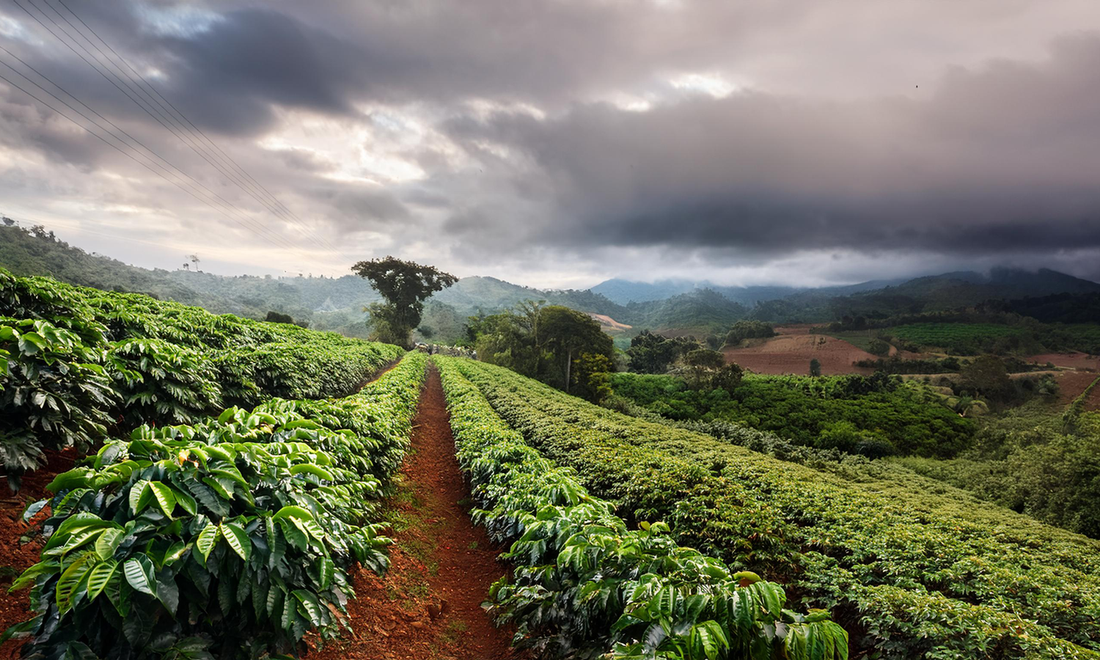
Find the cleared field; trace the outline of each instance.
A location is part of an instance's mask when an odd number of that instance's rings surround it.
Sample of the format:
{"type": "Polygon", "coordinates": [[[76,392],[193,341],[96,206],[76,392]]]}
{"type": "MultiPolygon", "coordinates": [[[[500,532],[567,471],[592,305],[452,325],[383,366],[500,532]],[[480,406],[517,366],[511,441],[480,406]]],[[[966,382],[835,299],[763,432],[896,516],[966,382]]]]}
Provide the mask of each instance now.
{"type": "Polygon", "coordinates": [[[815,358],[821,363],[822,373],[826,375],[836,375],[854,373],[870,374],[873,370],[855,367],[853,363],[862,360],[873,360],[877,357],[847,341],[820,334],[809,334],[809,326],[784,326],[776,329],[778,336],[763,340],[751,340],[751,345],[744,347],[728,347],[722,350],[728,362],[733,362],[756,373],[775,375],[805,375],[809,373],[809,362],[815,358]]]}

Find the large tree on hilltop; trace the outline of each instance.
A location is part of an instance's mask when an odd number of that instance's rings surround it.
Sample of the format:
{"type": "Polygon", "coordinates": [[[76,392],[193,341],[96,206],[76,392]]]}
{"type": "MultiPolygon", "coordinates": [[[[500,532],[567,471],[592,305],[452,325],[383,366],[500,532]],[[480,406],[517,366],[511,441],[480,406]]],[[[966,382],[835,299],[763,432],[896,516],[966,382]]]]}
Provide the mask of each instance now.
{"type": "Polygon", "coordinates": [[[351,270],[369,281],[384,299],[386,303],[373,303],[367,308],[377,340],[409,347],[409,338],[412,331],[420,324],[424,301],[434,293],[455,284],[459,278],[434,268],[388,256],[383,259],[357,262],[351,270]]]}

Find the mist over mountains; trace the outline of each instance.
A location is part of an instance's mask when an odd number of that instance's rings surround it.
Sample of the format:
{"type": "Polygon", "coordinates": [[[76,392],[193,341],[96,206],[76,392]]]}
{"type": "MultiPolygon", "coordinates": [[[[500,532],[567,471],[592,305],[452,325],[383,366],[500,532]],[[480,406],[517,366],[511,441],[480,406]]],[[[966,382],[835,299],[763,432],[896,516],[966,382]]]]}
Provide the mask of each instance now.
{"type": "MultiPolygon", "coordinates": [[[[947,310],[995,300],[1100,292],[1100,284],[1048,269],[1033,271],[997,267],[986,273],[959,271],[904,280],[874,280],[850,285],[814,288],[775,286],[728,287],[707,281],[665,280],[648,283],[613,278],[585,290],[550,290],[528,287],[485,276],[466,277],[430,298],[426,307],[423,326],[435,340],[449,342],[461,337],[466,317],[497,312],[528,300],[563,305],[584,312],[607,316],[637,332],[644,328],[675,333],[714,333],[740,319],[751,318],[773,322],[827,322],[849,315],[877,316],[947,310]]],[[[288,315],[317,329],[332,330],[353,336],[366,336],[364,307],[381,299],[365,280],[351,274],[337,278],[319,277],[222,276],[195,270],[151,270],[134,267],[101,255],[94,255],[49,236],[36,236],[16,227],[0,227],[0,265],[18,275],[48,275],[73,284],[144,293],[204,307],[212,311],[262,318],[271,310],[288,315]]]]}

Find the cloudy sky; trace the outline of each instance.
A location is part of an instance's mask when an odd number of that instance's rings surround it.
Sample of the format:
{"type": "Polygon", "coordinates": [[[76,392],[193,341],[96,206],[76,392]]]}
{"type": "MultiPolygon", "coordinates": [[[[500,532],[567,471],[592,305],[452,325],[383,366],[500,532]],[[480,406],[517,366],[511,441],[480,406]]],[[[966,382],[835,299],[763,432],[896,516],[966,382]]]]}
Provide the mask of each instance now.
{"type": "Polygon", "coordinates": [[[142,266],[176,268],[193,252],[213,272],[345,274],[353,260],[390,254],[436,264],[460,275],[491,275],[533,286],[588,287],[606,278],[702,277],[721,283],[826,284],[998,265],[1045,266],[1100,280],[1100,11],[1095,0],[760,0],[380,0],[235,2],[8,0],[0,5],[0,212],[24,222],[40,222],[74,244],[142,266]]]}

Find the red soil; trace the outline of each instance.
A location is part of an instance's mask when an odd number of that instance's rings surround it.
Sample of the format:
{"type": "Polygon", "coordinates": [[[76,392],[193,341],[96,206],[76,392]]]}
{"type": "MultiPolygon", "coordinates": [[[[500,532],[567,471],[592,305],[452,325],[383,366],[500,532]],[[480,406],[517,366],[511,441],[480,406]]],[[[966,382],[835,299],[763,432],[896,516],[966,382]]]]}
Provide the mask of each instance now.
{"type": "MultiPolygon", "coordinates": [[[[1057,373],[1056,378],[1059,385],[1059,404],[1063,406],[1067,405],[1083,393],[1083,392],[1100,374],[1096,373],[1079,371],[1066,371],[1057,373]]],[[[1100,386],[1094,388],[1085,402],[1085,411],[1095,411],[1100,410],[1100,386]]]]}
{"type": "Polygon", "coordinates": [[[810,360],[816,358],[821,363],[822,373],[828,375],[855,373],[870,373],[874,370],[852,366],[855,361],[877,359],[872,355],[845,341],[824,335],[809,334],[809,326],[785,326],[776,329],[779,335],[744,348],[724,348],[723,352],[728,362],[733,362],[756,373],[767,374],[791,374],[808,375],[810,360]]]}
{"type": "Polygon", "coordinates": [[[410,525],[394,534],[396,544],[391,547],[391,568],[383,578],[363,568],[353,578],[358,598],[347,604],[353,635],[309,654],[309,660],[379,659],[386,660],[468,659],[493,660],[515,657],[510,645],[512,630],[496,628],[481,607],[491,584],[508,571],[495,559],[502,549],[492,544],[481,528],[474,527],[464,506],[470,494],[454,455],[455,447],[438,372],[433,368],[422,396],[412,440],[413,451],[402,468],[402,494],[391,504],[391,514],[410,525]]]}
{"type": "MultiPolygon", "coordinates": [[[[351,632],[341,639],[315,649],[316,639],[307,638],[310,660],[468,660],[499,660],[518,656],[509,646],[514,630],[496,628],[480,606],[487,597],[490,584],[508,571],[496,558],[503,549],[493,544],[481,528],[474,527],[464,506],[470,494],[454,455],[455,448],[438,372],[433,369],[422,397],[412,438],[412,451],[402,470],[402,494],[388,506],[392,517],[410,524],[392,536],[396,543],[390,549],[391,567],[384,578],[362,568],[352,576],[358,598],[347,603],[351,632]]],[[[0,630],[30,618],[27,590],[9,594],[5,588],[17,574],[37,561],[41,545],[34,542],[20,546],[18,540],[29,527],[20,520],[25,503],[45,496],[45,487],[56,474],[72,467],[75,453],[51,454],[49,466],[28,476],[19,494],[0,502],[0,630]]],[[[16,659],[21,642],[13,639],[0,647],[0,660],[16,659]]]]}
{"type": "MultiPolygon", "coordinates": [[[[29,600],[28,589],[9,594],[8,588],[14,579],[27,568],[38,561],[41,545],[38,541],[21,544],[19,539],[29,531],[31,526],[22,522],[22,512],[27,504],[49,496],[44,487],[59,473],[72,468],[76,455],[72,449],[62,452],[47,451],[47,464],[41,469],[25,476],[19,491],[0,500],[0,632],[33,616],[28,606],[29,600]]],[[[0,647],[0,659],[17,658],[19,649],[23,642],[19,640],[10,640],[0,647]]],[[[34,518],[31,523],[40,522],[50,514],[48,506],[34,518]]],[[[6,488],[6,484],[0,484],[0,488],[6,488]]]]}
{"type": "Polygon", "coordinates": [[[1090,356],[1084,353],[1076,352],[1070,353],[1053,353],[1034,355],[1027,358],[1028,361],[1043,364],[1049,362],[1059,367],[1085,370],[1100,371],[1100,356],[1090,356]]]}

